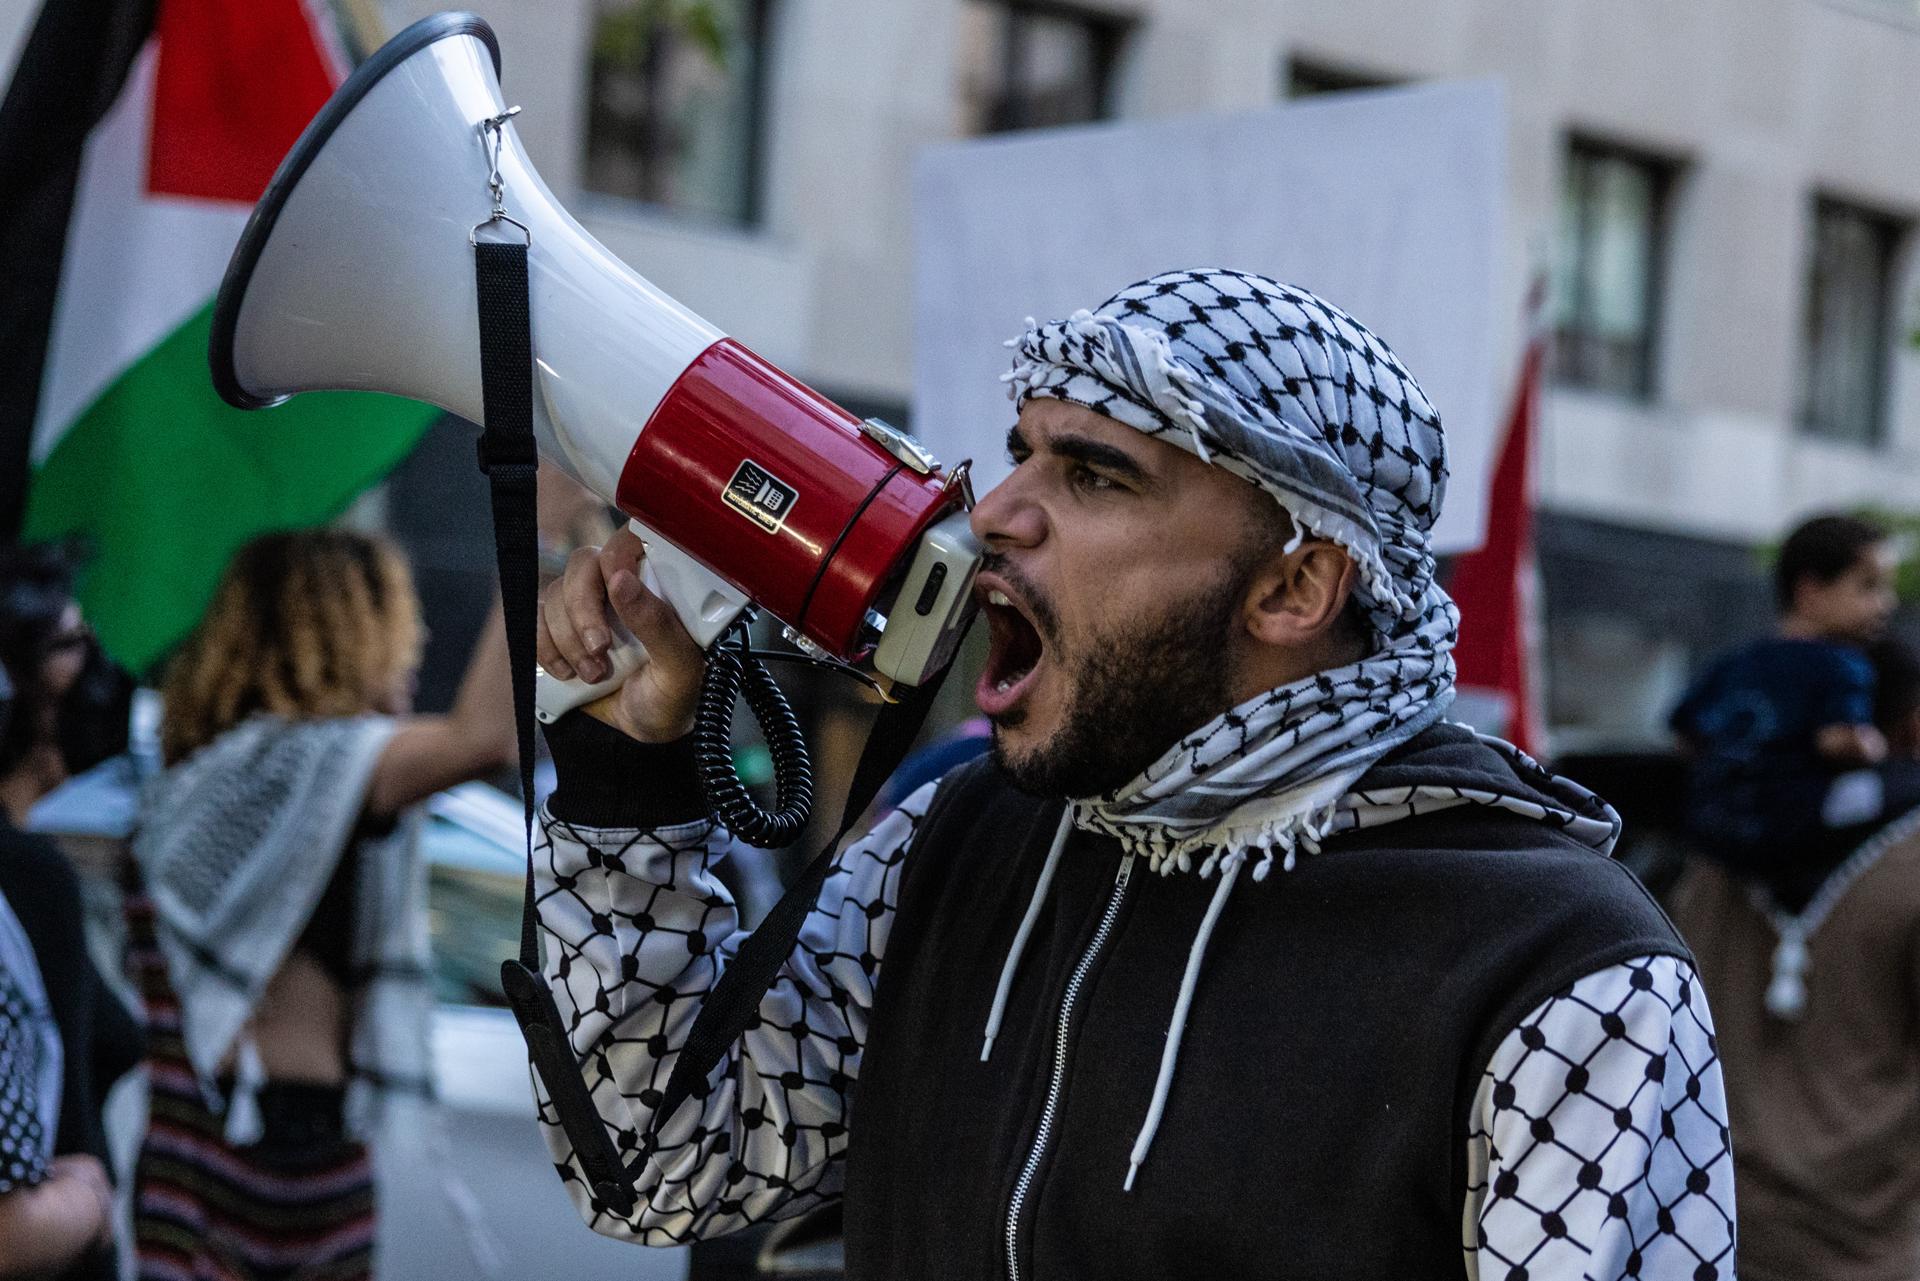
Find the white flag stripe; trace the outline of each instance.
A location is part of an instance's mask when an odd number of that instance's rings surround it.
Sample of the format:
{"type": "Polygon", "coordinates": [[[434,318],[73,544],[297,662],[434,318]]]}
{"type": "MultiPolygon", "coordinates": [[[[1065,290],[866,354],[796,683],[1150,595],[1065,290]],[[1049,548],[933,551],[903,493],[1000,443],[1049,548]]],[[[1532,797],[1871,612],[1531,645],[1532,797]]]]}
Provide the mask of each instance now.
{"type": "Polygon", "coordinates": [[[46,369],[32,443],[31,462],[39,466],[71,424],[122,373],[212,299],[251,208],[230,202],[149,195],[145,189],[158,45],[151,40],[133,66],[119,99],[87,142],[67,244],[46,369]]]}

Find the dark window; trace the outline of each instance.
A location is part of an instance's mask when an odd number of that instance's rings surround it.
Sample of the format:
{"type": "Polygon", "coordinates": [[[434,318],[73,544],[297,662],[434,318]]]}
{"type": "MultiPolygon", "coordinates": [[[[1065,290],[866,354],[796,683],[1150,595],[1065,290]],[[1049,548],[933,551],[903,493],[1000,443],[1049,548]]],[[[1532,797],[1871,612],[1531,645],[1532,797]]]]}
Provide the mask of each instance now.
{"type": "Polygon", "coordinates": [[[1110,116],[1114,74],[1128,25],[1123,18],[1041,0],[966,0],[961,9],[962,133],[980,134],[1091,121],[1110,116]]]}
{"type": "Polygon", "coordinates": [[[757,219],[760,136],[769,0],[597,0],[590,73],[584,185],[589,189],[720,221],[747,224],[757,219]]]}
{"type": "Polygon", "coordinates": [[[1327,93],[1387,87],[1395,83],[1393,79],[1309,59],[1293,58],[1284,63],[1282,88],[1285,98],[1296,99],[1327,93]]]}
{"type": "Polygon", "coordinates": [[[1575,139],[1569,148],[1560,208],[1560,233],[1555,288],[1555,377],[1562,383],[1647,399],[1652,395],[1668,200],[1676,167],[1670,162],[1605,144],[1575,139]]]}
{"type": "Polygon", "coordinates": [[[1535,525],[1545,643],[1544,701],[1556,749],[1594,750],[1667,743],[1666,718],[1692,678],[1718,653],[1773,626],[1771,592],[1762,561],[1751,546],[1660,532],[1543,511],[1535,525]]]}
{"type": "Polygon", "coordinates": [[[1822,198],[1815,205],[1808,259],[1800,417],[1807,432],[1867,446],[1883,440],[1895,260],[1903,230],[1901,222],[1881,214],[1822,198]]]}

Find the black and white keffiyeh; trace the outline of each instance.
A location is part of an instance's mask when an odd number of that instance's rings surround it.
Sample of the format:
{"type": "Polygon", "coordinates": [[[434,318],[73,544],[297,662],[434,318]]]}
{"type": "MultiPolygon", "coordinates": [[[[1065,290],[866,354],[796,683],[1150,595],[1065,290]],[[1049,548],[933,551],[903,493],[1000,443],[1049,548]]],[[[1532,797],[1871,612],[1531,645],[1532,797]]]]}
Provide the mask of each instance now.
{"type": "Polygon", "coordinates": [[[1447,471],[1440,417],[1400,360],[1360,322],[1310,293],[1257,275],[1217,267],[1157,274],[1061,321],[1036,325],[1009,343],[1017,355],[1007,379],[1017,404],[1044,395],[1083,405],[1236,474],[1272,496],[1294,523],[1294,544],[1310,536],[1334,541],[1352,556],[1376,645],[1357,663],[1264,692],[1184,737],[1135,779],[1111,794],[1075,801],[1074,823],[1115,837],[1159,872],[1191,869],[1198,855],[1202,875],[1253,856],[1256,880],[1334,830],[1368,821],[1348,788],[1382,755],[1439,719],[1452,700],[1457,610],[1438,582],[1428,538],[1444,498],[1447,471]]]}
{"type": "Polygon", "coordinates": [[[64,1048],[37,958],[25,929],[4,896],[0,894],[0,1193],[40,1182],[45,1176],[54,1151],[63,1091],[64,1048]]]}
{"type": "Polygon", "coordinates": [[[247,1028],[267,985],[308,923],[350,841],[359,841],[349,959],[359,984],[350,996],[355,1014],[349,1044],[348,1129],[356,1138],[370,1135],[391,1102],[431,1092],[428,1027],[432,1006],[426,914],[426,873],[419,847],[422,814],[404,813],[389,832],[356,834],[375,766],[398,725],[394,717],[362,716],[290,721],[261,713],[149,781],[131,848],[157,912],[159,940],[181,1008],[181,1033],[187,1054],[212,1105],[226,1108],[226,1137],[233,1143],[254,1142],[262,1131],[257,1095],[265,1074],[247,1028]],[[231,1052],[236,1080],[229,1099],[213,1083],[231,1052]]]}
{"type": "Polygon", "coordinates": [[[1603,853],[1611,851],[1619,823],[1606,804],[1565,779],[1525,796],[1428,780],[1357,793],[1354,784],[1390,751],[1438,721],[1452,702],[1458,611],[1438,581],[1429,537],[1444,498],[1447,471],[1440,417],[1400,360],[1360,322],[1311,293],[1256,275],[1219,267],[1157,274],[1063,320],[1035,325],[1009,343],[1016,355],[1006,379],[1018,407],[1040,395],[1080,404],[1239,476],[1271,496],[1293,522],[1289,551],[1310,536],[1336,543],[1352,557],[1373,642],[1362,660],[1257,694],[1181,739],[1134,779],[1112,793],[1071,801],[1001,975],[983,1039],[983,1059],[990,1054],[1031,922],[1040,910],[1070,825],[1110,835],[1158,874],[1194,871],[1219,881],[1191,948],[1167,1032],[1152,1102],[1131,1154],[1127,1187],[1150,1150],[1172,1085],[1186,1020],[1213,930],[1244,866],[1262,881],[1277,861],[1286,870],[1330,834],[1464,804],[1496,806],[1555,826],[1603,853]]]}

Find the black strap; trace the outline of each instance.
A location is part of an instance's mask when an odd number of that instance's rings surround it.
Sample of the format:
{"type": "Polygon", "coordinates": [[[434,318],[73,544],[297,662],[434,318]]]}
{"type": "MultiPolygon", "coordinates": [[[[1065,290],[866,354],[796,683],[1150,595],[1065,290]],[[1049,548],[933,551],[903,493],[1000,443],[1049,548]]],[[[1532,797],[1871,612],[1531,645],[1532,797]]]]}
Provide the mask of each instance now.
{"type": "Polygon", "coordinates": [[[707,1094],[709,1074],[757,1016],[760,1001],[773,986],[813,908],[841,844],[910,749],[951,667],[879,711],[860,758],[837,832],[740,947],[704,1000],[675,1065],[640,1154],[628,1168],[629,1176],[641,1169],[658,1146],[661,1129],[688,1098],[707,1094]]]}
{"type": "Polygon", "coordinates": [[[571,1051],[568,1027],[540,970],[532,835],[534,792],[535,603],[538,590],[536,488],[537,450],[532,431],[532,361],[526,244],[488,242],[474,246],[485,428],[478,445],[479,464],[489,478],[496,554],[512,676],[527,859],[519,955],[501,964],[502,987],[521,1029],[532,1064],[598,1198],[617,1213],[630,1213],[636,1200],[571,1051]]]}
{"type": "Polygon", "coordinates": [[[526,843],[528,852],[519,961],[537,972],[539,966],[532,843],[534,792],[535,603],[538,591],[537,509],[536,504],[537,449],[532,428],[532,362],[526,244],[482,242],[474,246],[485,426],[478,447],[480,467],[489,478],[494,538],[512,679],[526,843]]]}

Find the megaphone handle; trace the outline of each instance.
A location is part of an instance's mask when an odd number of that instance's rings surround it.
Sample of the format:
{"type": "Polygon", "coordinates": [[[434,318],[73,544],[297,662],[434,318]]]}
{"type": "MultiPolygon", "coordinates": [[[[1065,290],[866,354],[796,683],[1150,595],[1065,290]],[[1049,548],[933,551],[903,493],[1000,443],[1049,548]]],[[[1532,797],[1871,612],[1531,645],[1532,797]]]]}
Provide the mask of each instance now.
{"type": "MultiPolygon", "coordinates": [[[[749,605],[749,598],[696,560],[656,536],[638,522],[632,522],[632,529],[648,546],[642,569],[642,584],[671,605],[697,644],[705,651],[749,605]]],[[[544,725],[569,712],[618,690],[647,657],[644,645],[619,630],[608,654],[612,674],[600,682],[556,678],[541,668],[536,675],[535,717],[544,725]]]]}
{"type": "Polygon", "coordinates": [[[540,723],[549,725],[567,712],[596,701],[620,688],[646,658],[646,648],[636,640],[625,638],[616,640],[610,648],[608,656],[612,671],[606,680],[591,683],[577,679],[562,680],[541,668],[536,673],[535,714],[540,723]]]}

